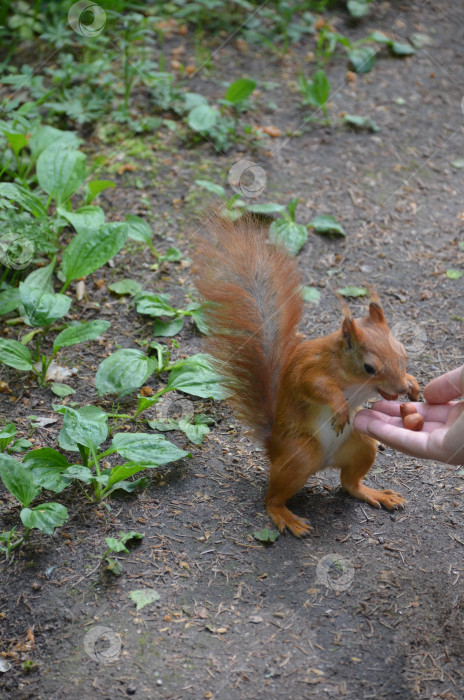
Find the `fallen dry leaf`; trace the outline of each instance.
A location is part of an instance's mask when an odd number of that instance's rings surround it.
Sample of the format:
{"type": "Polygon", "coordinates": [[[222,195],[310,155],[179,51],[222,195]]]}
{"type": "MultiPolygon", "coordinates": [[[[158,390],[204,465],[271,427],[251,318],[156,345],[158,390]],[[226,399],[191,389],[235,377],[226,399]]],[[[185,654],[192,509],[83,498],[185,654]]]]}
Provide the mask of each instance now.
{"type": "Polygon", "coordinates": [[[185,51],[185,46],[181,45],[180,46],[172,48],[171,53],[172,54],[174,58],[178,58],[180,54],[184,53],[185,51]]]}
{"type": "MultiPolygon", "coordinates": [[[[65,382],[65,380],[74,375],[78,372],[77,368],[70,368],[59,366],[53,359],[47,370],[45,380],[50,381],[61,383],[65,382]]],[[[42,364],[40,360],[34,365],[34,369],[40,372],[42,368],[42,364]]]]}
{"type": "Polygon", "coordinates": [[[35,418],[34,419],[34,427],[38,427],[41,428],[46,427],[57,422],[57,418],[41,417],[37,417],[35,418]]]}
{"type": "Polygon", "coordinates": [[[260,127],[260,129],[259,130],[273,138],[277,138],[283,135],[280,129],[274,126],[270,125],[271,126],[260,127]]]}
{"type": "Polygon", "coordinates": [[[127,171],[132,172],[136,171],[137,167],[137,166],[133,164],[127,163],[128,164],[123,164],[119,167],[117,172],[120,175],[127,171]]]}
{"type": "Polygon", "coordinates": [[[8,672],[11,668],[11,664],[9,662],[2,658],[0,658],[0,672],[4,673],[8,672]]]}
{"type": "Polygon", "coordinates": [[[262,623],[264,621],[262,616],[258,615],[253,615],[249,618],[249,622],[256,624],[262,623]]]}
{"type": "Polygon", "coordinates": [[[86,289],[84,281],[79,281],[76,285],[76,297],[77,301],[81,301],[84,297],[85,293],[85,289],[86,289]]]}

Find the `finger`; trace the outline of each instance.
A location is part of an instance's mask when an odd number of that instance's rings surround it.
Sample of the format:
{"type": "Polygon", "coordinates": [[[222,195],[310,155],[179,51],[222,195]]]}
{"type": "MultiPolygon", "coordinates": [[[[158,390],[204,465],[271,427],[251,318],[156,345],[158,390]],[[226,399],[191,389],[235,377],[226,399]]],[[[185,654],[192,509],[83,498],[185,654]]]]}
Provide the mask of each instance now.
{"type": "MultiPolygon", "coordinates": [[[[355,427],[360,430],[366,432],[365,427],[374,419],[383,421],[383,422],[396,428],[404,428],[403,419],[400,417],[389,416],[382,413],[378,413],[372,409],[365,409],[356,414],[354,422],[355,427]],[[357,421],[357,417],[361,415],[361,416],[357,421]]],[[[445,425],[444,421],[436,421],[426,420],[421,430],[424,432],[429,434],[438,429],[443,429],[445,425]]]]}
{"type": "Polygon", "coordinates": [[[464,366],[453,370],[433,380],[424,388],[423,393],[424,397],[429,404],[443,404],[463,396],[464,392],[464,366]]]}
{"type": "Polygon", "coordinates": [[[442,422],[438,422],[426,421],[422,429],[422,432],[430,434],[437,431],[438,430],[442,430],[446,427],[444,423],[442,422]]]}
{"type": "MultiPolygon", "coordinates": [[[[409,407],[409,405],[414,406],[415,410],[419,413],[430,418],[430,420],[440,420],[441,416],[444,415],[445,419],[450,409],[450,404],[445,404],[442,406],[434,406],[433,408],[422,402],[407,402],[409,407]]],[[[381,400],[373,403],[371,407],[371,410],[391,416],[399,417],[401,414],[401,408],[402,402],[381,400]]]]}
{"type": "Polygon", "coordinates": [[[460,465],[464,464],[464,441],[463,441],[464,425],[464,402],[460,402],[463,410],[455,418],[453,423],[442,440],[447,451],[447,461],[452,464],[460,465]]]}
{"type": "Polygon", "coordinates": [[[429,436],[428,432],[423,431],[419,432],[411,431],[399,426],[381,419],[367,417],[359,412],[355,418],[355,424],[357,428],[385,444],[393,448],[401,451],[407,454],[421,458],[433,458],[428,447],[429,436]]]}
{"type": "MultiPolygon", "coordinates": [[[[460,401],[450,405],[451,409],[446,420],[446,425],[450,426],[455,425],[457,430],[458,429],[462,431],[461,435],[464,435],[464,401],[460,401]]],[[[464,445],[464,440],[461,440],[463,443],[464,445]]]]}
{"type": "Polygon", "coordinates": [[[372,403],[372,410],[384,413],[388,415],[395,416],[400,416],[400,408],[401,402],[395,401],[380,400],[372,403]]]}
{"type": "Polygon", "coordinates": [[[378,412],[373,408],[371,409],[363,409],[356,414],[354,423],[356,428],[357,426],[358,428],[357,419],[361,416],[360,420],[363,421],[364,415],[368,421],[375,419],[384,421],[386,423],[387,423],[401,427],[402,425],[402,418],[399,416],[393,416],[382,412],[378,412]]]}
{"type": "MultiPolygon", "coordinates": [[[[442,405],[431,405],[420,402],[408,402],[414,406],[417,412],[423,415],[426,421],[432,421],[440,423],[445,423],[448,419],[449,414],[456,404],[454,403],[446,403],[442,405]]],[[[383,401],[379,401],[372,404],[372,409],[367,409],[377,413],[381,413],[385,415],[399,417],[401,403],[397,402],[383,401]]]]}
{"type": "Polygon", "coordinates": [[[362,409],[355,414],[354,421],[354,427],[363,432],[370,434],[368,431],[368,427],[372,421],[384,422],[385,424],[396,425],[396,427],[401,427],[402,423],[401,418],[393,417],[383,413],[378,413],[372,409],[362,409]]]}

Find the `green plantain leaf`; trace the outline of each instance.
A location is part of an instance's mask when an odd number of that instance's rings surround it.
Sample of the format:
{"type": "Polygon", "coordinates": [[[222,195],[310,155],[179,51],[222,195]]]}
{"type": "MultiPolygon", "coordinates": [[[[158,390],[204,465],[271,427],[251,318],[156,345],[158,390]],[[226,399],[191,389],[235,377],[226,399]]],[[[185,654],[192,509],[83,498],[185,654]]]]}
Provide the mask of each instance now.
{"type": "Polygon", "coordinates": [[[41,188],[48,194],[54,198],[58,206],[63,205],[80,186],[84,182],[85,176],[85,155],[80,151],[63,148],[61,144],[59,143],[47,147],[38,158],[36,168],[38,181],[41,188]]]}
{"type": "Polygon", "coordinates": [[[131,393],[143,385],[146,381],[156,369],[157,363],[155,359],[150,358],[141,351],[137,349],[121,349],[112,354],[101,363],[96,374],[95,381],[99,396],[109,393],[114,393],[120,396],[124,396],[131,393]]]}
{"type": "Polygon", "coordinates": [[[21,511],[20,516],[23,523],[26,527],[31,528],[38,529],[45,534],[52,535],[55,529],[63,524],[67,521],[69,516],[66,507],[57,503],[46,503],[36,506],[33,509],[25,508],[21,511]]]}
{"type": "Polygon", "coordinates": [[[77,234],[64,251],[61,269],[67,282],[90,274],[100,268],[120,251],[126,241],[128,233],[128,225],[124,223],[113,222],[104,224],[96,231],[91,230],[77,234]]]}
{"type": "Polygon", "coordinates": [[[33,499],[40,493],[40,487],[34,481],[32,474],[19,462],[11,456],[4,454],[0,454],[0,477],[6,487],[15,498],[24,506],[28,506],[33,499]]]}
{"type": "Polygon", "coordinates": [[[90,341],[95,339],[102,335],[111,325],[110,321],[101,320],[97,320],[85,322],[79,325],[69,326],[58,334],[54,341],[53,349],[72,346],[76,344],[90,341]]]}

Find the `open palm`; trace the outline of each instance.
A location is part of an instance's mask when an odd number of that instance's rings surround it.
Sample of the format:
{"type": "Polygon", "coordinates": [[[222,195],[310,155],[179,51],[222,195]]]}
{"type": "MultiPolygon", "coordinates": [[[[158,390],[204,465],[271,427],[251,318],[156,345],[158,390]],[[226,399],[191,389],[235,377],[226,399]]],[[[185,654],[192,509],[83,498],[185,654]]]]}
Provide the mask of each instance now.
{"type": "Polygon", "coordinates": [[[424,390],[424,396],[428,403],[414,403],[417,412],[424,416],[424,427],[419,433],[405,429],[400,414],[400,403],[392,401],[377,401],[372,408],[359,411],[355,418],[355,427],[371,436],[392,447],[406,453],[420,458],[433,459],[456,465],[464,464],[464,402],[453,401],[464,394],[464,366],[433,380],[424,390]]]}

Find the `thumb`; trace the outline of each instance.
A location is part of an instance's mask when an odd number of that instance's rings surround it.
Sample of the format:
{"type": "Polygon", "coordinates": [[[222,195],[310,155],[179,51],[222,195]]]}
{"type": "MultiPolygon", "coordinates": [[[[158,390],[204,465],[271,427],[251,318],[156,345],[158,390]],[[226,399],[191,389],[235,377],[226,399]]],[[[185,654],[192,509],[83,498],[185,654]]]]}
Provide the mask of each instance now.
{"type": "Polygon", "coordinates": [[[433,380],[424,388],[423,393],[425,400],[431,404],[442,404],[459,398],[464,395],[464,365],[443,375],[433,380]]]}

